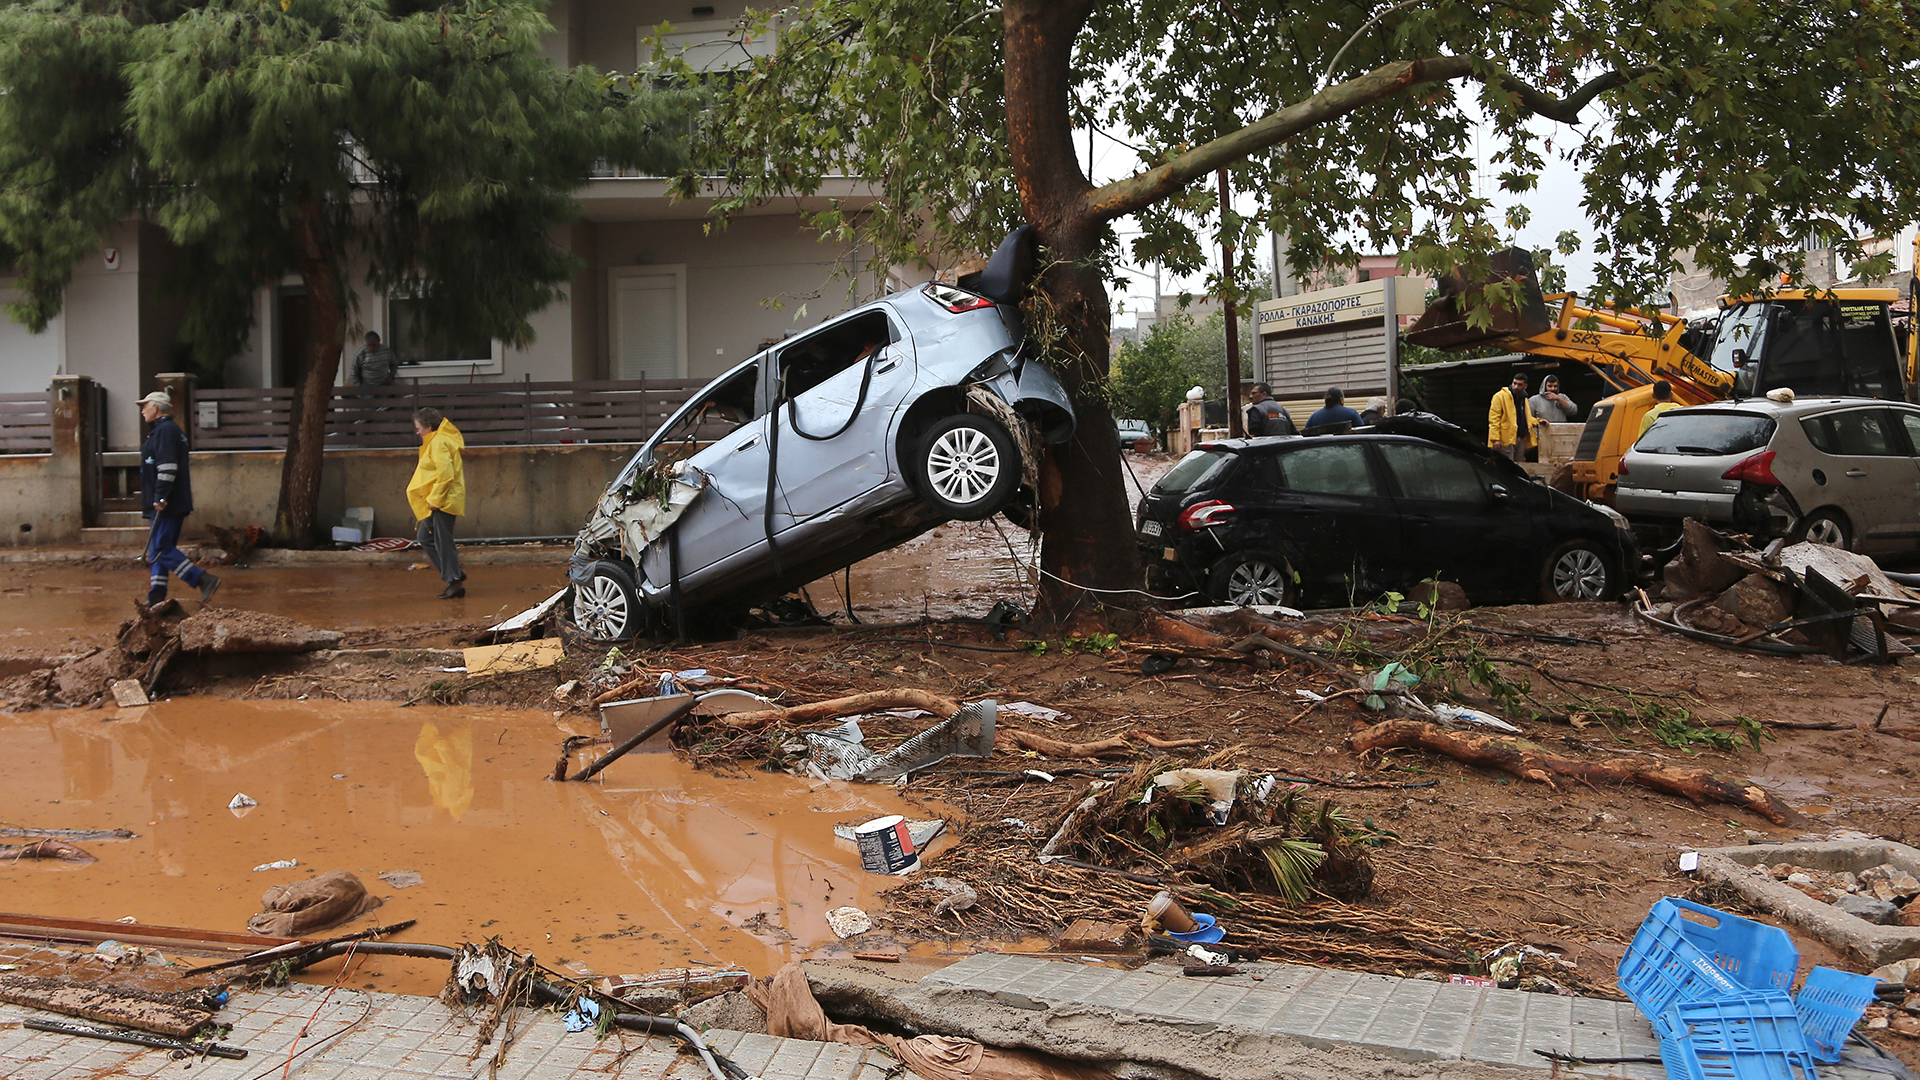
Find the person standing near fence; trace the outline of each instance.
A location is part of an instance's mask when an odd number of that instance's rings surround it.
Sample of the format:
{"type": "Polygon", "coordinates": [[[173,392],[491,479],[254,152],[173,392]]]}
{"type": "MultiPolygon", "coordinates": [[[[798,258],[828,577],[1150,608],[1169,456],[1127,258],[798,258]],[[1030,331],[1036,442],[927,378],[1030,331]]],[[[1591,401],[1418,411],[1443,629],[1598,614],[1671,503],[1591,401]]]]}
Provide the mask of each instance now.
{"type": "Polygon", "coordinates": [[[174,574],[190,587],[199,589],[202,604],[208,604],[221,583],[219,578],[192,563],[177,547],[185,516],[193,510],[188,444],[184,433],[171,417],[171,397],[164,391],[156,391],[139,400],[141,416],[151,426],[141,452],[142,515],[150,521],[149,540],[142,560],[149,566],[149,588],[145,601],[150,607],[167,599],[168,574],[174,574]]]}
{"type": "Polygon", "coordinates": [[[367,331],[364,337],[364,345],[355,355],[350,365],[348,381],[350,385],[383,386],[392,384],[396,373],[397,361],[393,350],[382,342],[380,335],[373,331],[367,331]]]}
{"type": "Polygon", "coordinates": [[[417,466],[406,490],[412,511],[419,522],[417,540],[446,584],[439,599],[463,598],[466,576],[461,569],[453,535],[454,518],[465,514],[466,494],[462,456],[465,441],[458,428],[437,409],[425,406],[414,413],[414,428],[422,441],[417,466]]]}

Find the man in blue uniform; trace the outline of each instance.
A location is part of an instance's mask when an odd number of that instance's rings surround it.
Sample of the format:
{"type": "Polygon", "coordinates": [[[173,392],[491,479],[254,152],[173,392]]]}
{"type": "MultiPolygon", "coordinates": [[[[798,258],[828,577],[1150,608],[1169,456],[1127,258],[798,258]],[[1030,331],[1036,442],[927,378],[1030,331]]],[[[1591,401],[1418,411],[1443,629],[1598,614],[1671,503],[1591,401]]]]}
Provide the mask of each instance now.
{"type": "Polygon", "coordinates": [[[150,520],[150,535],[144,558],[150,569],[150,585],[145,602],[150,606],[166,599],[168,573],[174,574],[191,588],[198,588],[202,603],[209,603],[221,580],[192,563],[177,547],[184,517],[193,510],[187,441],[184,433],[171,417],[171,397],[164,391],[155,391],[140,400],[141,416],[152,426],[142,448],[141,481],[143,515],[150,520]]]}

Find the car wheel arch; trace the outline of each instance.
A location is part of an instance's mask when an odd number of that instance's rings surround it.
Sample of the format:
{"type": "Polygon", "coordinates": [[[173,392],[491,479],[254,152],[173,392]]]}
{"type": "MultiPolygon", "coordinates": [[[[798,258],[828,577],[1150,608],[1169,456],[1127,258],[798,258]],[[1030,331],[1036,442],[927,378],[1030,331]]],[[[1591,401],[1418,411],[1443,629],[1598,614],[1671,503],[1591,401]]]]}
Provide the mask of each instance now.
{"type": "Polygon", "coordinates": [[[931,427],[946,417],[967,411],[967,397],[964,389],[956,385],[932,389],[918,397],[905,411],[895,433],[895,461],[901,463],[901,472],[908,474],[908,483],[918,491],[918,485],[904,465],[913,458],[912,451],[931,427]]]}
{"type": "Polygon", "coordinates": [[[1281,548],[1256,547],[1252,548],[1230,548],[1208,564],[1200,582],[1202,589],[1211,595],[1216,575],[1238,561],[1259,560],[1276,565],[1289,579],[1293,598],[1297,601],[1305,585],[1298,558],[1281,548]]]}
{"type": "Polygon", "coordinates": [[[1837,546],[1850,551],[1861,539],[1858,528],[1847,511],[1837,505],[1826,504],[1807,511],[1795,524],[1791,534],[1801,541],[1810,541],[1810,533],[1820,520],[1830,520],[1838,524],[1845,541],[1837,546]]]}

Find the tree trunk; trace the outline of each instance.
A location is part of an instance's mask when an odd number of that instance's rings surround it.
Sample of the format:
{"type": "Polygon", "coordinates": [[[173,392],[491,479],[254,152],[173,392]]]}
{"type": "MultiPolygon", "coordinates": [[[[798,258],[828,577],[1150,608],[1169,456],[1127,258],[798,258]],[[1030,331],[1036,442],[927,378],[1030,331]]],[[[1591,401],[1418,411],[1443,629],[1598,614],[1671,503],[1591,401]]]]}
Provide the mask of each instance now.
{"type": "Polygon", "coordinates": [[[311,335],[307,365],[299,380],[289,416],[289,427],[274,534],[279,543],[300,549],[314,545],[328,410],[343,348],[347,313],[344,284],[338,272],[319,200],[311,195],[302,203],[302,218],[294,231],[300,269],[310,303],[311,335]]]}
{"type": "Polygon", "coordinates": [[[1072,45],[1091,9],[1087,0],[1012,0],[1004,6],[1008,135],[1014,176],[1027,220],[1036,227],[1046,265],[1028,320],[1029,331],[1049,346],[1054,369],[1074,401],[1078,422],[1073,441],[1054,449],[1041,471],[1040,522],[1043,537],[1039,613],[1058,622],[1092,614],[1091,600],[1137,604],[1143,577],[1133,538],[1117,434],[1105,398],[1109,360],[1109,299],[1093,259],[1107,222],[1090,214],[1085,196],[1093,190],[1073,150],[1069,106],[1072,45]]]}

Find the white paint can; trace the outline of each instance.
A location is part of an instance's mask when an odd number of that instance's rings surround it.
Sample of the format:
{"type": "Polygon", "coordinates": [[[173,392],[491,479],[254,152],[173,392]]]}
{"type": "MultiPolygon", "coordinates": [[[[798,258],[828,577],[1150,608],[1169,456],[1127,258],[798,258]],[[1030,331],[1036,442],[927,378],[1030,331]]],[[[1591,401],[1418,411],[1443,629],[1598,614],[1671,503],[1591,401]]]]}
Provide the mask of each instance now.
{"type": "Polygon", "coordinates": [[[894,815],[868,821],[854,829],[854,836],[864,869],[871,873],[897,875],[912,872],[921,868],[904,816],[894,815]]]}

